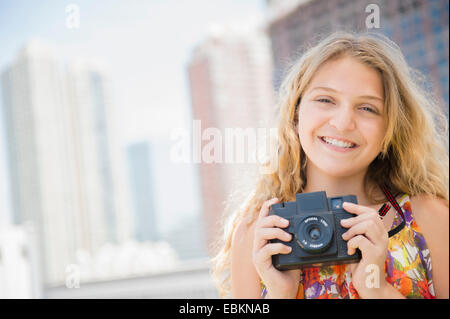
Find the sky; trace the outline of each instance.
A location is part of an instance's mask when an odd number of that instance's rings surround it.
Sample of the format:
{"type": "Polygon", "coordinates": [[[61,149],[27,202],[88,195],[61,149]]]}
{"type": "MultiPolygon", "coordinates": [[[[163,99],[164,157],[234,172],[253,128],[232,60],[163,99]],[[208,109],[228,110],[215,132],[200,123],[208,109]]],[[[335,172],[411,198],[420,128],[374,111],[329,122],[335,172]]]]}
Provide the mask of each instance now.
{"type": "MultiPolygon", "coordinates": [[[[140,136],[141,132],[136,123],[143,115],[153,126],[158,125],[162,126],[160,119],[173,114],[173,108],[179,108],[181,113],[189,109],[189,97],[186,68],[193,47],[204,40],[213,25],[235,22],[244,22],[264,14],[264,1],[260,0],[232,1],[228,0],[176,0],[127,1],[123,0],[75,1],[70,2],[49,0],[36,1],[26,0],[1,0],[0,7],[0,70],[11,61],[25,42],[33,38],[41,38],[50,43],[58,54],[67,59],[85,58],[103,60],[110,70],[115,91],[115,99],[121,118],[131,121],[134,125],[123,125],[120,130],[125,140],[140,136]],[[70,29],[66,27],[66,21],[69,15],[66,10],[68,4],[77,4],[80,14],[79,28],[70,29]]],[[[162,132],[154,128],[145,133],[155,135],[162,132]]],[[[180,118],[185,118],[190,114],[181,114],[180,118]]]]}
{"type": "MultiPolygon", "coordinates": [[[[112,94],[117,124],[117,134],[124,149],[130,143],[140,140],[149,140],[156,144],[167,145],[171,130],[178,127],[189,127],[190,115],[190,100],[188,79],[186,70],[193,48],[207,38],[214,26],[221,25],[252,23],[261,19],[265,13],[265,0],[147,0],[80,0],[76,1],[32,0],[0,0],[0,73],[13,61],[19,50],[27,41],[37,38],[45,41],[51,46],[57,56],[67,61],[86,58],[100,61],[107,66],[113,90],[112,94]],[[67,23],[71,12],[65,12],[69,4],[75,4],[79,10],[79,28],[68,28],[67,23]]],[[[8,197],[7,173],[5,163],[5,154],[6,148],[2,110],[0,116],[0,210],[0,222],[5,210],[9,210],[8,197]]],[[[196,182],[193,167],[179,168],[176,172],[189,182],[183,187],[194,187],[196,182]]],[[[193,211],[199,209],[198,203],[194,202],[190,204],[193,211]]],[[[2,106],[2,99],[0,94],[0,106],[2,106]]]]}

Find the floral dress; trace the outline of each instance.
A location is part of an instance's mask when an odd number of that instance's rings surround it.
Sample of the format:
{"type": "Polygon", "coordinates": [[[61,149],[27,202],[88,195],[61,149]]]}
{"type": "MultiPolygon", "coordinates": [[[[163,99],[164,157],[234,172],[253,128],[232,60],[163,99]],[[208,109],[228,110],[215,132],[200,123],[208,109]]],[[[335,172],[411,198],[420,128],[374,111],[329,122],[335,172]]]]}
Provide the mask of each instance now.
{"type": "MultiPolygon", "coordinates": [[[[388,250],[385,265],[386,280],[407,298],[435,298],[432,277],[432,267],[430,253],[424,238],[412,215],[409,195],[405,194],[399,199],[399,204],[404,214],[406,225],[400,232],[389,238],[388,250]]],[[[297,295],[297,299],[323,299],[334,298],[355,299],[359,298],[358,294],[352,283],[352,277],[350,269],[347,265],[336,265],[334,266],[310,267],[302,269],[299,287],[297,295]]],[[[395,216],[391,230],[401,223],[401,218],[395,210],[395,216]]],[[[263,297],[267,293],[263,285],[263,297]]]]}

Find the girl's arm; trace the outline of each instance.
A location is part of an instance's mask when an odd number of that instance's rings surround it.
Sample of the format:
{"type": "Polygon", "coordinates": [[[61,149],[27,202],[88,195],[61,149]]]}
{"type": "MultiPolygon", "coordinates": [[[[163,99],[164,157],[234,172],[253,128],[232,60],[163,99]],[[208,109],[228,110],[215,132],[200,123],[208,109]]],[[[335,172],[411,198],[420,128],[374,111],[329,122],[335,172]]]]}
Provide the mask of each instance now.
{"type": "Polygon", "coordinates": [[[449,298],[449,209],[444,200],[426,195],[411,197],[412,212],[417,223],[427,243],[431,255],[433,283],[437,298],[449,298]]]}
{"type": "Polygon", "coordinates": [[[239,223],[233,236],[231,250],[231,274],[232,298],[248,298],[257,299],[261,298],[261,288],[259,276],[254,266],[252,259],[253,237],[253,227],[247,225],[245,220],[239,223]]]}

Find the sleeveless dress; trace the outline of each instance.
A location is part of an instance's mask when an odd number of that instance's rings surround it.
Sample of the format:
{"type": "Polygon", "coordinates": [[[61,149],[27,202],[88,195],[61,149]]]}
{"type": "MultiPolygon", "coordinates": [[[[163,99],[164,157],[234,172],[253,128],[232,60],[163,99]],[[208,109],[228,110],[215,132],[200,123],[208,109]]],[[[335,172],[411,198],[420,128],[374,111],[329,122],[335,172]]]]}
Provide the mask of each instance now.
{"type": "MultiPolygon", "coordinates": [[[[435,298],[432,276],[432,267],[430,253],[424,238],[412,215],[410,197],[405,193],[398,202],[404,214],[406,225],[400,232],[389,238],[387,257],[385,263],[386,280],[407,298],[423,298],[430,299],[435,298]]],[[[297,299],[359,299],[358,294],[352,283],[351,272],[348,265],[336,265],[334,266],[310,267],[302,269],[297,299]]],[[[401,218],[396,210],[391,230],[401,223],[401,218]]],[[[265,296],[267,292],[263,284],[262,296],[265,296]]]]}

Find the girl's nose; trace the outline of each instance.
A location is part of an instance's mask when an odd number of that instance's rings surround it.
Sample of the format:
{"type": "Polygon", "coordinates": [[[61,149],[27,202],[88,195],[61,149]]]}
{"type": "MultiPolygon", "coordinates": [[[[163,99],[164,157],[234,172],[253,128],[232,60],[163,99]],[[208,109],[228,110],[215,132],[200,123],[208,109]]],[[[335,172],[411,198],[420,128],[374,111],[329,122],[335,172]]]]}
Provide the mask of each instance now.
{"type": "Polygon", "coordinates": [[[329,122],[331,126],[335,127],[337,131],[349,131],[354,130],[356,126],[354,117],[355,115],[352,108],[349,106],[343,106],[336,109],[329,122]]]}

